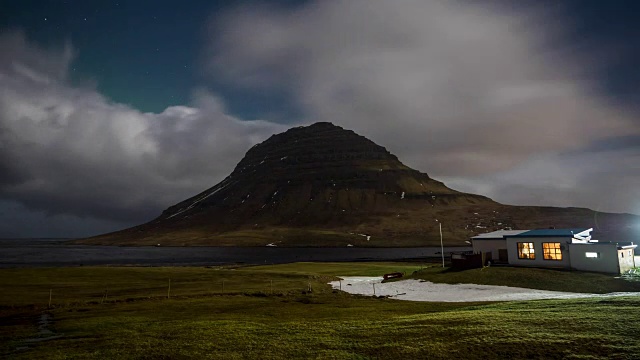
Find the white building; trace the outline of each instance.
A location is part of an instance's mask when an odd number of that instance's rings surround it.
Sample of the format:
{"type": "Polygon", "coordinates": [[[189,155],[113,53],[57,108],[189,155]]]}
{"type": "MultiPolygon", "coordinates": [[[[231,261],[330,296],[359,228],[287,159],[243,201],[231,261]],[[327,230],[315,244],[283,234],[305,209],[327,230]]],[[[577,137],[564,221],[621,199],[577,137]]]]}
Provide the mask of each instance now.
{"type": "Polygon", "coordinates": [[[526,230],[495,232],[476,236],[471,239],[474,253],[485,253],[485,259],[493,259],[513,265],[520,266],[573,269],[577,270],[610,273],[623,273],[636,266],[633,255],[636,245],[630,243],[601,242],[591,239],[591,229],[579,228],[581,229],[550,229],[526,230]],[[503,239],[499,239],[501,235],[503,239]]]}
{"type": "Polygon", "coordinates": [[[569,247],[571,269],[578,270],[611,273],[623,273],[635,267],[636,267],[634,254],[634,250],[637,245],[631,244],[622,244],[599,242],[592,242],[588,244],[570,244],[569,247]]]}
{"type": "Polygon", "coordinates": [[[485,255],[485,260],[495,262],[508,263],[508,258],[507,245],[505,236],[514,235],[529,231],[527,230],[499,230],[493,232],[480,234],[471,238],[471,241],[474,253],[480,253],[485,255]]]}

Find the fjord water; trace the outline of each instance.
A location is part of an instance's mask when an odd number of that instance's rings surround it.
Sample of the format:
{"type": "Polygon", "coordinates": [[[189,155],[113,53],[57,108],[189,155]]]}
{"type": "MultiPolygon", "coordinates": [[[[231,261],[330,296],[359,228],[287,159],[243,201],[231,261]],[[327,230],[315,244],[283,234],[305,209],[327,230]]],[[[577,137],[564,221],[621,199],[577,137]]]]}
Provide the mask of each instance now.
{"type": "MultiPolygon", "coordinates": [[[[198,266],[232,264],[268,264],[313,261],[325,262],[334,261],[373,261],[415,259],[440,256],[440,247],[400,248],[359,248],[355,247],[335,248],[289,248],[267,247],[135,247],[72,245],[65,244],[67,239],[0,239],[0,268],[19,267],[32,267],[105,265],[184,266],[189,265],[198,266]]],[[[454,251],[466,251],[471,249],[466,247],[444,247],[445,254],[454,251]]]]}

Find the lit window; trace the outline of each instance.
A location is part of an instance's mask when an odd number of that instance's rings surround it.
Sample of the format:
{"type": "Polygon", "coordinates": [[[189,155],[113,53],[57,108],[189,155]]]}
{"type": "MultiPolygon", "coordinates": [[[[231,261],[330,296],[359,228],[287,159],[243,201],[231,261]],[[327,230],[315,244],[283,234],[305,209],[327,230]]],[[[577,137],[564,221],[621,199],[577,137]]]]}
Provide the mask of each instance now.
{"type": "Polygon", "coordinates": [[[562,255],[561,244],[559,243],[543,243],[543,258],[546,260],[562,260],[562,255]]]}
{"type": "Polygon", "coordinates": [[[534,248],[533,243],[517,243],[518,249],[518,258],[523,259],[535,259],[535,252],[534,248]]]}
{"type": "Polygon", "coordinates": [[[587,258],[599,258],[599,253],[595,252],[586,252],[585,254],[587,258]]]}

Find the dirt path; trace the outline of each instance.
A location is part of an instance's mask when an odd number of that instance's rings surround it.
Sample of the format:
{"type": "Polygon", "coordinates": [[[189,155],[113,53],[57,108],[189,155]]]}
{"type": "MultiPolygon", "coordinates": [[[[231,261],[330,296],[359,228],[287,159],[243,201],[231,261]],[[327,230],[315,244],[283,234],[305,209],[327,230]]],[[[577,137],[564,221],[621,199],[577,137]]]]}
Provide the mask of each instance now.
{"type": "Polygon", "coordinates": [[[334,288],[353,294],[373,296],[375,291],[375,296],[387,296],[395,299],[415,301],[440,302],[477,302],[510,301],[549,299],[566,299],[596,297],[627,296],[640,296],[640,292],[633,292],[602,294],[591,294],[551,291],[502,286],[467,284],[444,284],[414,279],[383,283],[381,277],[340,277],[344,280],[328,283],[334,288]]]}

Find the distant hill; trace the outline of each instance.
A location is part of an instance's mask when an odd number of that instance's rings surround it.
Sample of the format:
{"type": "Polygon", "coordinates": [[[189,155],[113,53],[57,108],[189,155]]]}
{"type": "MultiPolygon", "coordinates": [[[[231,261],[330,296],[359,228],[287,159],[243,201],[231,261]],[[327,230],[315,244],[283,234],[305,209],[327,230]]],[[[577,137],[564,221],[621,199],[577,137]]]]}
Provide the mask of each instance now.
{"type": "Polygon", "coordinates": [[[446,245],[463,245],[473,235],[500,229],[526,229],[556,227],[593,227],[600,239],[633,241],[631,225],[640,222],[640,217],[635,215],[602,213],[587,209],[503,205],[483,196],[456,191],[420,172],[409,168],[383,147],[360,135],[329,123],[317,123],[309,126],[293,128],[252,147],[230,175],[221,182],[207,190],[168,208],[156,219],[148,223],[124,230],[77,241],[89,244],[149,245],[264,246],[270,244],[277,246],[339,246],[402,247],[440,245],[438,221],[442,222],[443,237],[446,245]]]}

